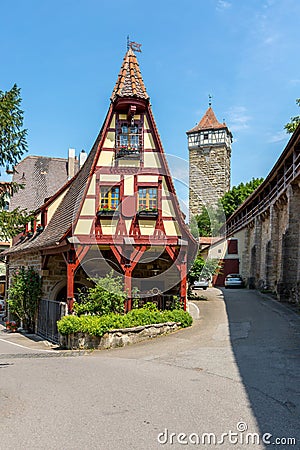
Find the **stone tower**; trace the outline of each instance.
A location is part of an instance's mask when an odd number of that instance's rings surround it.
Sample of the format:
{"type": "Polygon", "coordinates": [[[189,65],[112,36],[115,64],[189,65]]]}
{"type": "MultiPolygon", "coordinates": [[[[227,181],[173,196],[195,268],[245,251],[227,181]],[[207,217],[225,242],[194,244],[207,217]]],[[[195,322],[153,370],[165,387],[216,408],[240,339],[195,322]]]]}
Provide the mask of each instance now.
{"type": "Polygon", "coordinates": [[[230,166],[232,135],[230,131],[225,123],[219,123],[215,115],[211,106],[209,107],[197,126],[187,132],[188,139],[189,159],[189,200],[190,216],[195,215],[200,213],[203,206],[208,207],[215,206],[220,198],[230,189],[230,166]]]}

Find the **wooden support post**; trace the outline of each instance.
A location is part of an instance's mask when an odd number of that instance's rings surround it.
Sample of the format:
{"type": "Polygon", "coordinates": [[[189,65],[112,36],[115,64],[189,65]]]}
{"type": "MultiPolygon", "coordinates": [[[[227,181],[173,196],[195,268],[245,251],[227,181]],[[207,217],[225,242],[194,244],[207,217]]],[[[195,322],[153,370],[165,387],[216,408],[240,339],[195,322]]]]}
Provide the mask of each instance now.
{"type": "Polygon", "coordinates": [[[180,269],[181,282],[180,285],[180,300],[184,307],[184,311],[186,311],[186,305],[187,287],[187,281],[186,283],[187,277],[187,268],[186,263],[182,263],[180,269]]]}
{"type": "Polygon", "coordinates": [[[75,264],[71,263],[68,263],[67,266],[67,300],[68,312],[71,313],[73,308],[74,300],[74,280],[75,264]]]}
{"type": "Polygon", "coordinates": [[[131,274],[132,276],[132,271],[131,267],[129,268],[125,268],[125,278],[124,280],[125,290],[128,296],[128,299],[125,305],[125,312],[127,312],[131,310],[132,308],[132,279],[131,274]]]}

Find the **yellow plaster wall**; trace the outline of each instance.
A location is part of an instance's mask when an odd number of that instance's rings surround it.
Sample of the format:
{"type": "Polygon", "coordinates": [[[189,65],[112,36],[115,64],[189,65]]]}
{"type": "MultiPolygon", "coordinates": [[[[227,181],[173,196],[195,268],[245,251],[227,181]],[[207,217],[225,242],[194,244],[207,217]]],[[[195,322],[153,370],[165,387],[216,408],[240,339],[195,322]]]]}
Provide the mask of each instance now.
{"type": "Polygon", "coordinates": [[[174,222],[169,220],[167,221],[163,221],[165,230],[167,236],[178,236],[180,235],[179,228],[177,222],[174,222]]]}
{"type": "Polygon", "coordinates": [[[125,222],[125,225],[126,229],[128,235],[129,233],[132,221],[131,219],[123,221],[125,222]]]}
{"type": "Polygon", "coordinates": [[[95,174],[94,174],[91,179],[87,194],[88,195],[95,195],[96,193],[96,178],[95,174]]]}
{"type": "Polygon", "coordinates": [[[142,175],[138,175],[138,182],[146,182],[157,183],[158,181],[158,176],[142,175]]]}
{"type": "Polygon", "coordinates": [[[115,114],[114,114],[111,121],[110,126],[110,128],[115,128],[116,120],[115,118],[115,114]]]}
{"type": "Polygon", "coordinates": [[[115,132],[111,131],[109,131],[106,136],[103,147],[108,148],[114,148],[115,146],[115,132]]]}
{"type": "Polygon", "coordinates": [[[41,224],[41,213],[39,213],[36,217],[36,222],[37,224],[41,224]]]}
{"type": "Polygon", "coordinates": [[[67,191],[66,191],[62,193],[57,199],[53,201],[53,203],[48,206],[47,219],[48,224],[52,218],[54,213],[58,207],[65,195],[67,191]]]}
{"type": "Polygon", "coordinates": [[[127,115],[125,114],[120,114],[119,117],[120,120],[127,120],[127,115]]]}
{"type": "Polygon", "coordinates": [[[153,235],[153,234],[155,230],[156,220],[140,220],[138,221],[141,234],[141,235],[145,236],[149,235],[153,235]]]}
{"type": "Polygon", "coordinates": [[[149,129],[149,124],[146,116],[144,116],[144,127],[145,129],[149,129]]]}
{"type": "Polygon", "coordinates": [[[172,202],[171,200],[167,200],[163,199],[162,202],[162,216],[171,217],[175,217],[175,213],[172,202]]]}
{"type": "Polygon", "coordinates": [[[74,235],[78,234],[79,235],[88,235],[90,234],[91,226],[92,228],[93,219],[79,219],[77,223],[75,228],[74,235]]]}
{"type": "Polygon", "coordinates": [[[169,191],[167,186],[165,178],[163,178],[162,183],[162,196],[167,196],[169,195],[169,191]]]}
{"type": "Polygon", "coordinates": [[[104,219],[100,221],[103,234],[106,235],[113,235],[116,233],[116,229],[118,221],[119,220],[104,220],[104,219]]]}
{"type": "Polygon", "coordinates": [[[95,199],[88,199],[90,198],[86,199],[85,200],[81,211],[81,215],[95,215],[95,199]]]}
{"type": "Polygon", "coordinates": [[[134,195],[134,177],[133,175],[129,175],[124,177],[124,195],[134,195]]]}
{"type": "Polygon", "coordinates": [[[144,132],[144,148],[147,149],[155,149],[155,147],[153,139],[152,134],[147,132],[144,132]]]}
{"type": "Polygon", "coordinates": [[[119,182],[121,177],[120,175],[114,174],[100,174],[100,181],[103,182],[119,182]]]}
{"type": "Polygon", "coordinates": [[[160,168],[161,166],[159,158],[157,153],[151,152],[144,152],[144,167],[147,168],[160,168]]]}
{"type": "Polygon", "coordinates": [[[132,160],[120,159],[118,162],[119,167],[139,167],[140,165],[140,161],[138,160],[132,160]]]}
{"type": "Polygon", "coordinates": [[[99,166],[108,166],[110,167],[112,165],[114,156],[114,152],[112,151],[106,151],[102,150],[100,153],[99,158],[97,164],[99,166]]]}

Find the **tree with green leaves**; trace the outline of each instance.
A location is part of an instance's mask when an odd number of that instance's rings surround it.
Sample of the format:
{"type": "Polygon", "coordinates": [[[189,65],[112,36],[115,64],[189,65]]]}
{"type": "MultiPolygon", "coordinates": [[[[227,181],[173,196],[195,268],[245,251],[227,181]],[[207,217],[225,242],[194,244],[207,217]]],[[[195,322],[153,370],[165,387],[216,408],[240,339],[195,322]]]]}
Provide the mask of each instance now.
{"type": "Polygon", "coordinates": [[[241,204],[253,193],[255,189],[260,186],[264,179],[262,178],[253,178],[252,180],[246,183],[241,183],[237,186],[235,186],[228,192],[222,197],[221,202],[223,208],[226,216],[226,218],[230,217],[241,204]]]}
{"type": "Polygon", "coordinates": [[[11,284],[8,293],[8,301],[10,313],[19,321],[23,321],[23,327],[31,332],[35,332],[35,324],[38,307],[38,303],[41,297],[42,292],[41,285],[41,278],[34,268],[30,267],[29,268],[21,267],[15,271],[12,277],[11,284]]]}
{"type": "Polygon", "coordinates": [[[0,209],[0,240],[4,241],[8,241],[18,234],[23,231],[27,223],[34,219],[34,213],[28,213],[26,209],[21,209],[18,207],[11,211],[9,211],[0,209]]]}
{"type": "MultiPolygon", "coordinates": [[[[27,143],[26,138],[27,134],[27,130],[23,128],[23,116],[24,112],[21,108],[21,103],[20,88],[15,84],[9,91],[4,91],[0,90],[0,168],[9,169],[13,168],[19,161],[23,155],[27,150],[27,143]]],[[[1,181],[0,186],[0,239],[7,240],[18,234],[27,222],[31,220],[31,215],[24,209],[17,208],[10,212],[5,210],[8,199],[23,186],[17,183],[1,181]]]]}
{"type": "Polygon", "coordinates": [[[199,280],[200,278],[209,279],[219,270],[221,269],[221,264],[218,259],[214,259],[208,258],[205,261],[202,256],[198,255],[190,269],[188,274],[189,290],[189,294],[191,291],[191,287],[195,281],[199,280]]]}
{"type": "MultiPolygon", "coordinates": [[[[288,134],[289,133],[293,133],[296,129],[300,122],[300,116],[298,115],[299,116],[292,117],[290,122],[285,125],[284,127],[288,134]]],[[[296,103],[299,107],[300,105],[300,98],[296,99],[296,103]]]]}
{"type": "Polygon", "coordinates": [[[193,217],[192,217],[190,226],[192,234],[197,238],[198,236],[205,237],[215,236],[219,234],[220,229],[226,220],[222,206],[220,202],[217,207],[213,208],[208,208],[202,207],[201,213],[193,217]]]}
{"type": "Polygon", "coordinates": [[[23,126],[23,112],[20,107],[21,103],[20,89],[15,83],[11,90],[4,92],[0,90],[0,167],[4,167],[8,169],[12,167],[20,160],[22,156],[27,150],[27,143],[26,138],[27,134],[27,130],[22,128],[23,126]]]}

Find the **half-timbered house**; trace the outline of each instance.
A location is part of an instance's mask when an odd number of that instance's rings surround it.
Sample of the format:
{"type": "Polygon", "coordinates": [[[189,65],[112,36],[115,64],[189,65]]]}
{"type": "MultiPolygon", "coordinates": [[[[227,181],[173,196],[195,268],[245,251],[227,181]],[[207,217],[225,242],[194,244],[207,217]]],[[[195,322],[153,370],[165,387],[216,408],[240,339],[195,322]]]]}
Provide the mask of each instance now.
{"type": "Polygon", "coordinates": [[[196,245],[184,221],[153,115],[136,56],[130,47],[125,56],[111,98],[110,106],[101,130],[83,166],[75,176],[37,210],[35,221],[28,225],[26,232],[17,238],[13,246],[6,254],[10,272],[21,265],[35,267],[42,274],[43,290],[43,302],[65,302],[70,312],[78,289],[91,283],[90,278],[107,274],[112,269],[123,276],[128,296],[126,311],[132,308],[132,287],[138,288],[142,301],[155,300],[163,309],[176,296],[186,306],[187,259],[196,253],[196,245]]]}

